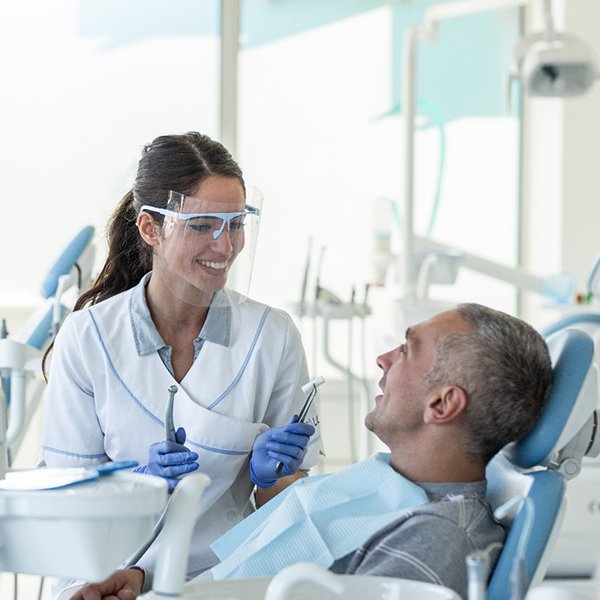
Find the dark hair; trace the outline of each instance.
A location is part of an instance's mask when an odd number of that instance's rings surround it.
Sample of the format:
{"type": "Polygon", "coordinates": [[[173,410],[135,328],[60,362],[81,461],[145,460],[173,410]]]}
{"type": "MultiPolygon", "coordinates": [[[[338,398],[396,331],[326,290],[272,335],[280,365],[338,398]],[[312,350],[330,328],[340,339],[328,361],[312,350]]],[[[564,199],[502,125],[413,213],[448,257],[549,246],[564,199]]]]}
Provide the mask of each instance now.
{"type": "Polygon", "coordinates": [[[505,445],[526,435],[536,424],[549,397],[552,383],[552,366],[545,340],[535,329],[523,321],[507,314],[476,304],[459,304],[456,309],[461,318],[471,327],[469,331],[442,337],[436,345],[436,356],[432,367],[427,374],[427,382],[432,385],[444,382],[462,387],[468,395],[469,401],[465,413],[465,442],[467,450],[470,454],[487,462],[505,445]]]}
{"type": "MultiPolygon", "coordinates": [[[[126,193],[110,218],[107,229],[108,255],[102,270],[91,288],[82,293],[75,304],[74,310],[78,310],[114,296],[135,286],[152,267],[152,251],[139,234],[136,224],[138,214],[142,205],[150,205],[166,209],[169,190],[188,195],[193,194],[204,180],[212,175],[235,178],[245,188],[241,169],[229,152],[222,144],[199,132],[189,132],[184,134],[160,136],[144,147],[132,190],[126,193]]],[[[44,354],[43,367],[51,348],[52,344],[44,354]]]]}

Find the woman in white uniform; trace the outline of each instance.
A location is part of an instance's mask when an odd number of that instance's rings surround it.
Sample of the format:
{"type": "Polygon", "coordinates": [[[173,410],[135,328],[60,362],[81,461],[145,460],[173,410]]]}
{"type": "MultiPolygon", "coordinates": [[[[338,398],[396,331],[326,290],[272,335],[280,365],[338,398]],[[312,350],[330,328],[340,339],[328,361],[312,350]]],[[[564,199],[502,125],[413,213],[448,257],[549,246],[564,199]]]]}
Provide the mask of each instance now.
{"type": "MultiPolygon", "coordinates": [[[[52,351],[43,427],[41,459],[48,466],[88,466],[106,461],[135,460],[141,465],[136,471],[165,477],[171,491],[183,475],[199,468],[213,480],[203,497],[191,545],[188,574],[191,578],[218,562],[208,545],[254,510],[249,500],[256,485],[256,502],[261,505],[316,464],[321,444],[316,411],[302,424],[292,418],[305,400],[300,388],[310,379],[298,330],[285,312],[254,301],[226,286],[234,260],[241,268],[234,280],[240,290],[249,279],[253,248],[250,228],[258,223],[259,209],[247,201],[241,170],[224,146],[199,133],[192,133],[159,137],[144,149],[133,189],[125,195],[109,222],[109,256],[94,286],[82,295],[59,332],[52,351]],[[165,414],[170,386],[177,385],[172,422],[178,427],[176,441],[165,440],[165,414]]],[[[157,550],[155,543],[137,564],[151,571],[157,550]]]]}

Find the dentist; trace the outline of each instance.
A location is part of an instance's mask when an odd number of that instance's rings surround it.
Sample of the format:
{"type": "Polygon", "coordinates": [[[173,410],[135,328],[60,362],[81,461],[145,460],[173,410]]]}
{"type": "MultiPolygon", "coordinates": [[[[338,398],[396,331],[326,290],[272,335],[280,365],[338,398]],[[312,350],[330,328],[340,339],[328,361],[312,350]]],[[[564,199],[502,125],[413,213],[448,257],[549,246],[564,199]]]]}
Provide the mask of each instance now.
{"type": "MultiPolygon", "coordinates": [[[[256,503],[262,505],[317,463],[321,443],[316,408],[302,424],[291,418],[305,401],[300,387],[310,379],[298,329],[286,313],[247,298],[260,215],[260,197],[247,193],[240,168],[222,144],[196,132],[159,137],[144,148],[133,189],[125,195],[108,223],[108,258],[94,286],[82,295],[61,329],[52,348],[40,458],[47,466],[89,466],[107,461],[137,460],[139,472],[165,477],[171,491],[180,477],[198,468],[213,480],[205,493],[195,525],[188,568],[189,577],[195,576],[218,562],[208,545],[253,511],[250,499],[256,485],[256,503]],[[177,384],[173,417],[177,432],[176,441],[165,440],[164,423],[169,387],[177,384]]],[[[151,573],[157,552],[156,541],[137,565],[151,573]]]]}

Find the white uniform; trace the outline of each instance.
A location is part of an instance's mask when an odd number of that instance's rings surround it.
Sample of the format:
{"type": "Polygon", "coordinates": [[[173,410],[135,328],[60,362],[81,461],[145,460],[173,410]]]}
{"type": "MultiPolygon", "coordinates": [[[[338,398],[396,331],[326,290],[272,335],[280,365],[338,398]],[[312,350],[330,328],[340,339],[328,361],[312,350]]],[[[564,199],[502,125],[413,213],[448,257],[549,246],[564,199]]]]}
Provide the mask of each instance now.
{"type": "MultiPolygon", "coordinates": [[[[174,425],[185,427],[188,447],[199,454],[200,471],[207,473],[212,481],[203,497],[191,544],[188,575],[193,576],[213,566],[218,560],[208,545],[254,510],[249,501],[253,486],[249,474],[249,457],[255,438],[267,428],[286,424],[293,413],[298,413],[305,399],[300,387],[310,379],[299,333],[287,313],[250,300],[231,304],[231,328],[229,346],[224,346],[206,341],[188,373],[181,382],[176,382],[156,351],[141,356],[136,349],[128,306],[134,288],[92,307],[69,315],[58,334],[53,352],[46,402],[41,457],[48,466],[85,466],[110,460],[135,460],[145,465],[150,444],[165,439],[164,420],[169,385],[178,384],[174,405],[174,425]]],[[[317,463],[321,443],[317,414],[314,410],[307,420],[317,426],[301,468],[309,468],[317,463]]],[[[140,566],[152,569],[157,551],[155,543],[140,561],[140,566]]]]}

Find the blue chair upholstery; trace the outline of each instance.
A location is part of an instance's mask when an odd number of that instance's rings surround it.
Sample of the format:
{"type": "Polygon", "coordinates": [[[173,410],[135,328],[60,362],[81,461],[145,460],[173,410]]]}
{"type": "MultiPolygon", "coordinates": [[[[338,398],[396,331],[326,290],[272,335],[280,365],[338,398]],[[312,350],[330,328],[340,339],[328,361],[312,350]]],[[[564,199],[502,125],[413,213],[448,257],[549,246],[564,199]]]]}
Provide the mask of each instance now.
{"type": "MultiPolygon", "coordinates": [[[[597,497],[597,490],[600,483],[600,472],[597,461],[584,464],[582,476],[567,484],[567,504],[563,524],[548,567],[547,578],[588,578],[595,577],[600,559],[600,523],[590,509],[597,497]]],[[[597,301],[590,306],[582,306],[583,312],[573,312],[564,316],[541,330],[542,335],[547,336],[566,328],[577,329],[588,333],[594,341],[596,362],[600,365],[600,313],[597,309],[597,301]]],[[[600,255],[595,262],[588,286],[590,293],[596,288],[599,292],[598,284],[590,281],[600,275],[600,255]]],[[[599,293],[594,292],[596,299],[599,293]]]]}
{"type": "Polygon", "coordinates": [[[94,226],[86,226],[79,231],[67,245],[48,272],[42,285],[41,294],[47,300],[29,318],[22,329],[9,340],[0,339],[0,343],[19,344],[23,352],[17,354],[18,358],[7,364],[1,365],[0,386],[3,394],[0,400],[0,410],[4,406],[9,407],[6,440],[12,452],[16,452],[28,425],[29,421],[40,401],[44,387],[44,381],[39,377],[29,377],[33,373],[38,374],[38,369],[31,365],[31,360],[39,357],[48,346],[70,309],[63,299],[63,293],[75,286],[79,292],[80,287],[89,285],[94,260],[95,248],[93,242],[94,226]],[[23,373],[27,373],[26,385],[15,386],[14,379],[21,380],[23,373]]]}
{"type": "Polygon", "coordinates": [[[541,333],[545,338],[557,332],[570,327],[576,328],[581,325],[600,325],[600,313],[574,313],[566,316],[542,330],[541,333]]]}
{"type": "Polygon", "coordinates": [[[503,600],[510,596],[511,575],[522,537],[529,526],[529,535],[523,556],[525,567],[527,589],[540,582],[545,573],[550,553],[559,530],[565,508],[566,476],[554,463],[557,455],[585,426],[596,408],[597,382],[593,341],[584,331],[564,330],[556,333],[547,340],[553,364],[553,386],[551,395],[542,415],[534,430],[519,442],[509,445],[488,464],[489,499],[494,509],[516,496],[530,499],[533,513],[529,514],[525,501],[513,521],[504,522],[509,528],[506,540],[489,583],[488,600],[503,600]]]}
{"type": "MultiPolygon", "coordinates": [[[[43,351],[48,345],[51,339],[52,325],[54,309],[54,299],[50,298],[31,316],[23,330],[18,337],[18,341],[26,344],[38,350],[43,351]]],[[[60,317],[62,322],[67,315],[69,311],[67,307],[61,304],[60,317]]]]}
{"type": "Polygon", "coordinates": [[[49,298],[55,296],[57,292],[59,280],[61,276],[69,274],[91,242],[95,231],[94,227],[88,225],[81,229],[75,237],[68,244],[48,272],[41,286],[41,293],[44,298],[49,298]]]}
{"type": "Polygon", "coordinates": [[[61,277],[67,276],[74,281],[69,285],[77,285],[88,281],[75,281],[80,278],[88,279],[91,266],[87,263],[93,262],[94,250],[92,245],[95,228],[89,225],[82,228],[72,239],[63,250],[47,273],[41,287],[41,294],[47,301],[37,310],[33,313],[15,339],[42,352],[47,347],[56,331],[56,324],[52,322],[57,316],[61,324],[70,310],[62,302],[60,298],[55,297],[58,292],[64,292],[66,288],[59,289],[61,277]],[[82,266],[82,259],[86,264],[82,266]],[[60,305],[56,311],[57,303],[60,305]]]}

